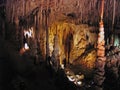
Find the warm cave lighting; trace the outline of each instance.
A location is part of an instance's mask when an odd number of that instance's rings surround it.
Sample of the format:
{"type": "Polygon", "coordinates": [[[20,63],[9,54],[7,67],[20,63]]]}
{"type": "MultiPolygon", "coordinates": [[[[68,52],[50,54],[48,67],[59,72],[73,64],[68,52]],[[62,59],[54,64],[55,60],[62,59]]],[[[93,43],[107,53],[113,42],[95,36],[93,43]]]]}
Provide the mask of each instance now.
{"type": "Polygon", "coordinates": [[[83,74],[77,75],[79,74],[75,75],[72,71],[71,73],[69,70],[66,72],[68,80],[74,83],[74,84],[78,86],[82,86],[83,84],[82,80],[84,79],[84,75],[83,74]]]}
{"type": "MultiPolygon", "coordinates": [[[[33,31],[33,27],[32,27],[30,28],[28,29],[30,30],[24,30],[24,36],[26,40],[30,38],[33,38],[34,36],[33,31]]],[[[20,53],[21,55],[27,51],[28,49],[29,51],[29,47],[27,41],[23,44],[25,45],[20,49],[20,53]]]]}
{"type": "Polygon", "coordinates": [[[82,85],[82,81],[77,81],[76,84],[78,85],[82,85]]]}
{"type": "Polygon", "coordinates": [[[25,38],[28,36],[28,38],[32,38],[33,36],[33,28],[29,28],[29,30],[24,30],[24,34],[25,38]]]}
{"type": "Polygon", "coordinates": [[[64,69],[65,69],[64,64],[61,64],[61,68],[64,69]]]}
{"type": "Polygon", "coordinates": [[[27,43],[25,43],[24,48],[25,50],[29,50],[29,47],[27,43]]]}
{"type": "Polygon", "coordinates": [[[27,43],[25,43],[23,48],[20,49],[20,53],[21,55],[24,54],[28,49],[29,51],[29,47],[27,43]]]}
{"type": "Polygon", "coordinates": [[[83,84],[82,81],[83,80],[80,80],[73,75],[74,76],[70,75],[72,76],[67,76],[68,80],[74,83],[75,85],[80,86],[83,84]]]}
{"type": "Polygon", "coordinates": [[[68,81],[75,82],[75,80],[74,76],[68,76],[66,77],[70,80],[68,81]]]}

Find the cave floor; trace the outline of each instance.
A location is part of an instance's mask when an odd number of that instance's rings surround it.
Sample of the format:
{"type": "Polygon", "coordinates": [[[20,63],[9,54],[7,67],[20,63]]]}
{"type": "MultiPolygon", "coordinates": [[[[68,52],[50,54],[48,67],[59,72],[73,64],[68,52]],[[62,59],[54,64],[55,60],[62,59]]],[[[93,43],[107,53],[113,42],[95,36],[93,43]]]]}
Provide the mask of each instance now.
{"type": "MultiPolygon", "coordinates": [[[[73,83],[69,81],[63,69],[58,70],[58,72],[57,73],[53,71],[50,67],[48,67],[45,61],[38,63],[40,64],[35,64],[33,60],[33,58],[20,56],[19,53],[12,44],[0,38],[0,43],[1,41],[0,48],[0,90],[93,90],[93,87],[86,87],[87,85],[82,86],[84,87],[79,87],[77,86],[73,83]]],[[[104,90],[112,90],[115,88],[108,88],[109,87],[106,83],[106,89],[104,90]]]]}
{"type": "Polygon", "coordinates": [[[45,61],[38,63],[40,64],[35,64],[33,60],[33,58],[31,58],[28,56],[24,56],[24,57],[19,55],[19,53],[14,46],[10,43],[0,38],[0,43],[1,41],[0,48],[0,90],[78,90],[76,89],[80,90],[71,82],[69,82],[64,72],[64,70],[60,69],[57,73],[53,71],[50,67],[47,66],[45,61]]]}

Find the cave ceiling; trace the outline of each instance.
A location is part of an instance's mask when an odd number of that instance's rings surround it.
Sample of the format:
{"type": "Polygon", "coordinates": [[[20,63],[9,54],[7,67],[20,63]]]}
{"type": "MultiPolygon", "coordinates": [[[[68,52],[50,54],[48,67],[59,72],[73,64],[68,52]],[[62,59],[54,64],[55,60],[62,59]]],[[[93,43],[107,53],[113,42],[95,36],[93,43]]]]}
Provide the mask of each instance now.
{"type": "MultiPolygon", "coordinates": [[[[43,13],[42,12],[42,10],[46,10],[46,8],[49,12],[51,17],[55,17],[50,21],[55,21],[56,19],[63,18],[62,16],[66,16],[75,20],[77,24],[78,23],[86,23],[92,25],[96,25],[97,22],[98,24],[100,17],[100,8],[101,0],[7,0],[6,5],[6,9],[8,17],[9,15],[8,19],[13,19],[15,17],[24,16],[29,14],[33,10],[37,7],[39,8],[39,14],[43,13]],[[10,18],[11,17],[13,18],[10,18]]],[[[114,0],[105,0],[104,5],[105,5],[104,10],[104,21],[105,25],[110,26],[111,26],[112,23],[114,18],[115,27],[119,27],[120,19],[120,9],[119,11],[120,1],[118,0],[116,0],[115,7],[114,6],[114,0]],[[113,19],[113,10],[114,10],[115,14],[115,16],[113,19]],[[113,9],[114,7],[115,9],[113,9]]]]}

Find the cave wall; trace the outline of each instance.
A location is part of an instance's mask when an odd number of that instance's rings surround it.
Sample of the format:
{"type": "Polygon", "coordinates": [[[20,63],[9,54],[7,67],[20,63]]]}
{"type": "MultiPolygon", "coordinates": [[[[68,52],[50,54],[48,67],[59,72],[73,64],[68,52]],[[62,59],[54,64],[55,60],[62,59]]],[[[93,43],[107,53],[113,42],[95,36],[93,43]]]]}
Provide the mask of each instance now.
{"type": "MultiPolygon", "coordinates": [[[[95,26],[98,26],[98,24],[100,17],[100,8],[101,0],[81,0],[83,1],[75,0],[7,0],[6,3],[6,21],[10,22],[15,23],[16,27],[15,28],[17,29],[14,34],[16,34],[17,37],[21,28],[19,28],[19,26],[20,18],[23,17],[27,18],[28,17],[34,18],[34,16],[37,16],[37,23],[36,25],[34,24],[35,29],[35,31],[37,26],[38,31],[36,32],[41,33],[36,37],[41,39],[39,41],[41,42],[40,47],[45,48],[46,48],[46,42],[45,44],[46,38],[42,38],[45,37],[46,29],[45,27],[47,26],[51,26],[54,22],[58,21],[62,21],[69,20],[67,21],[76,24],[87,24],[95,26]],[[38,11],[36,14],[34,11],[37,7],[38,11]],[[47,18],[47,24],[46,21],[46,16],[47,18]]],[[[112,26],[113,16],[113,6],[114,0],[105,0],[104,5],[105,3],[104,16],[103,20],[104,18],[105,31],[106,37],[110,37],[111,32],[113,25],[112,26]]],[[[115,8],[114,27],[115,29],[116,27],[119,31],[120,21],[120,10],[119,12],[120,1],[118,0],[116,0],[115,8]]],[[[35,23],[33,22],[35,21],[28,21],[31,23],[35,23]]],[[[12,40],[14,40],[14,38],[18,38],[14,36],[12,40]]],[[[43,54],[45,55],[46,51],[46,49],[43,54]]],[[[12,31],[7,32],[8,33],[12,31]]],[[[108,39],[106,38],[105,38],[106,40],[108,39]]],[[[26,24],[25,26],[27,26],[26,24]]],[[[22,40],[21,41],[22,43],[22,40]]]]}
{"type": "Polygon", "coordinates": [[[60,60],[60,64],[62,64],[63,60],[66,59],[68,64],[69,63],[75,65],[80,65],[83,69],[84,67],[84,70],[92,69],[94,68],[94,64],[96,59],[96,49],[95,51],[97,40],[97,34],[96,32],[98,28],[96,27],[91,27],[85,24],[78,25],[72,24],[74,23],[70,23],[63,21],[65,22],[58,22],[54,23],[50,26],[48,32],[49,30],[49,46],[50,56],[52,56],[52,53],[54,49],[54,39],[56,35],[58,36],[59,52],[60,60]]]}
{"type": "MultiPolygon", "coordinates": [[[[9,32],[13,32],[15,33],[11,33],[11,39],[15,41],[17,39],[19,39],[17,43],[21,45],[19,47],[20,49],[23,45],[23,31],[26,29],[30,29],[28,28],[33,27],[35,33],[35,37],[33,39],[34,43],[39,52],[40,56],[44,59],[46,58],[46,54],[47,54],[51,55],[53,50],[54,42],[54,35],[57,34],[59,39],[60,57],[60,63],[62,63],[62,61],[65,57],[67,60],[67,62],[76,64],[77,63],[82,59],[85,53],[90,53],[85,51],[89,50],[89,48],[94,47],[97,40],[96,41],[97,37],[96,35],[97,28],[95,27],[90,27],[87,25],[82,25],[87,23],[87,24],[91,25],[99,21],[99,6],[100,1],[96,1],[96,0],[91,1],[67,0],[7,0],[6,7],[6,20],[10,23],[10,27],[14,24],[16,28],[8,29],[9,32]],[[48,38],[49,44],[48,42],[49,46],[47,46],[46,41],[47,41],[47,37],[50,37],[48,38]],[[48,36],[46,36],[47,34],[48,32],[48,36]]],[[[33,50],[34,53],[37,50],[33,50]]],[[[33,42],[31,42],[31,46],[32,44],[33,42]]],[[[96,58],[92,59],[95,60],[95,59],[96,58]]]]}
{"type": "MultiPolygon", "coordinates": [[[[20,39],[19,40],[18,44],[20,44],[20,49],[22,45],[23,36],[22,38],[23,32],[21,32],[25,29],[30,29],[28,28],[32,27],[34,28],[35,36],[34,40],[35,46],[37,43],[37,47],[39,50],[40,56],[42,56],[45,60],[46,54],[47,54],[51,55],[54,48],[53,49],[54,43],[54,37],[55,33],[58,36],[59,40],[58,40],[60,48],[59,55],[60,53],[60,63],[62,63],[62,61],[65,57],[67,60],[67,62],[75,64],[80,63],[84,66],[83,67],[87,65],[87,68],[95,66],[88,61],[90,61],[94,62],[95,60],[96,51],[94,49],[96,45],[97,37],[97,33],[95,32],[99,29],[95,27],[98,26],[100,10],[100,5],[101,1],[99,0],[49,0],[7,0],[6,5],[6,20],[11,27],[11,25],[16,26],[12,29],[8,29],[7,33],[11,32],[12,40],[20,39]],[[49,42],[47,47],[46,41],[48,40],[49,42]],[[22,16],[22,24],[20,24],[21,18],[22,16]],[[82,25],[84,24],[89,24],[87,25],[82,25]],[[92,25],[93,27],[90,26],[92,25]],[[16,36],[18,37],[13,37],[16,36]],[[48,39],[46,38],[49,37],[48,39]],[[93,50],[90,49],[92,48],[93,50]],[[49,51],[51,52],[46,52],[49,51]]],[[[105,4],[104,17],[105,26],[109,26],[111,27],[112,22],[113,4],[113,0],[105,0],[105,4]]],[[[120,0],[116,0],[116,7],[115,12],[116,10],[115,19],[115,24],[119,26],[120,12],[118,9],[120,4],[120,0]]]]}

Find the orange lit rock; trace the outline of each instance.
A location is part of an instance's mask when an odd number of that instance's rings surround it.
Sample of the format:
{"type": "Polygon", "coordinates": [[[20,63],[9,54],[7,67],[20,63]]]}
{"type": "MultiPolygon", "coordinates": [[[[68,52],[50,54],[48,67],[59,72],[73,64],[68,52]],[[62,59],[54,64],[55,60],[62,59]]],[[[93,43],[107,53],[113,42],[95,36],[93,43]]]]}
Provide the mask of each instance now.
{"type": "Polygon", "coordinates": [[[25,54],[25,50],[26,51],[24,47],[20,49],[20,54],[21,56],[24,52],[25,54]]]}
{"type": "Polygon", "coordinates": [[[101,56],[101,57],[105,56],[105,51],[101,50],[98,50],[97,52],[97,56],[101,56]]]}
{"type": "MultiPolygon", "coordinates": [[[[80,62],[75,64],[79,64],[81,63],[80,61],[81,59],[79,58],[85,51],[87,47],[87,44],[89,48],[89,44],[93,45],[94,48],[94,44],[96,44],[97,35],[96,33],[92,33],[89,31],[94,30],[94,27],[90,27],[86,25],[76,25],[71,23],[61,22],[57,22],[53,24],[49,27],[49,44],[50,54],[51,56],[54,48],[53,45],[54,47],[54,40],[55,34],[57,35],[59,40],[58,39],[59,43],[58,41],[60,48],[59,46],[60,50],[59,48],[60,52],[59,50],[60,56],[60,64],[65,57],[68,63],[68,58],[71,65],[74,62],[78,62],[78,61],[80,62]],[[88,39],[87,37],[88,35],[88,39]]],[[[91,54],[90,58],[91,57],[94,57],[90,59],[90,61],[91,63],[88,64],[88,67],[94,67],[94,65],[89,65],[93,63],[95,63],[91,61],[92,60],[96,61],[95,60],[94,55],[97,55],[95,54],[91,54]]],[[[82,61],[84,62],[83,59],[82,61]]],[[[87,62],[86,63],[87,65],[87,62]]]]}

